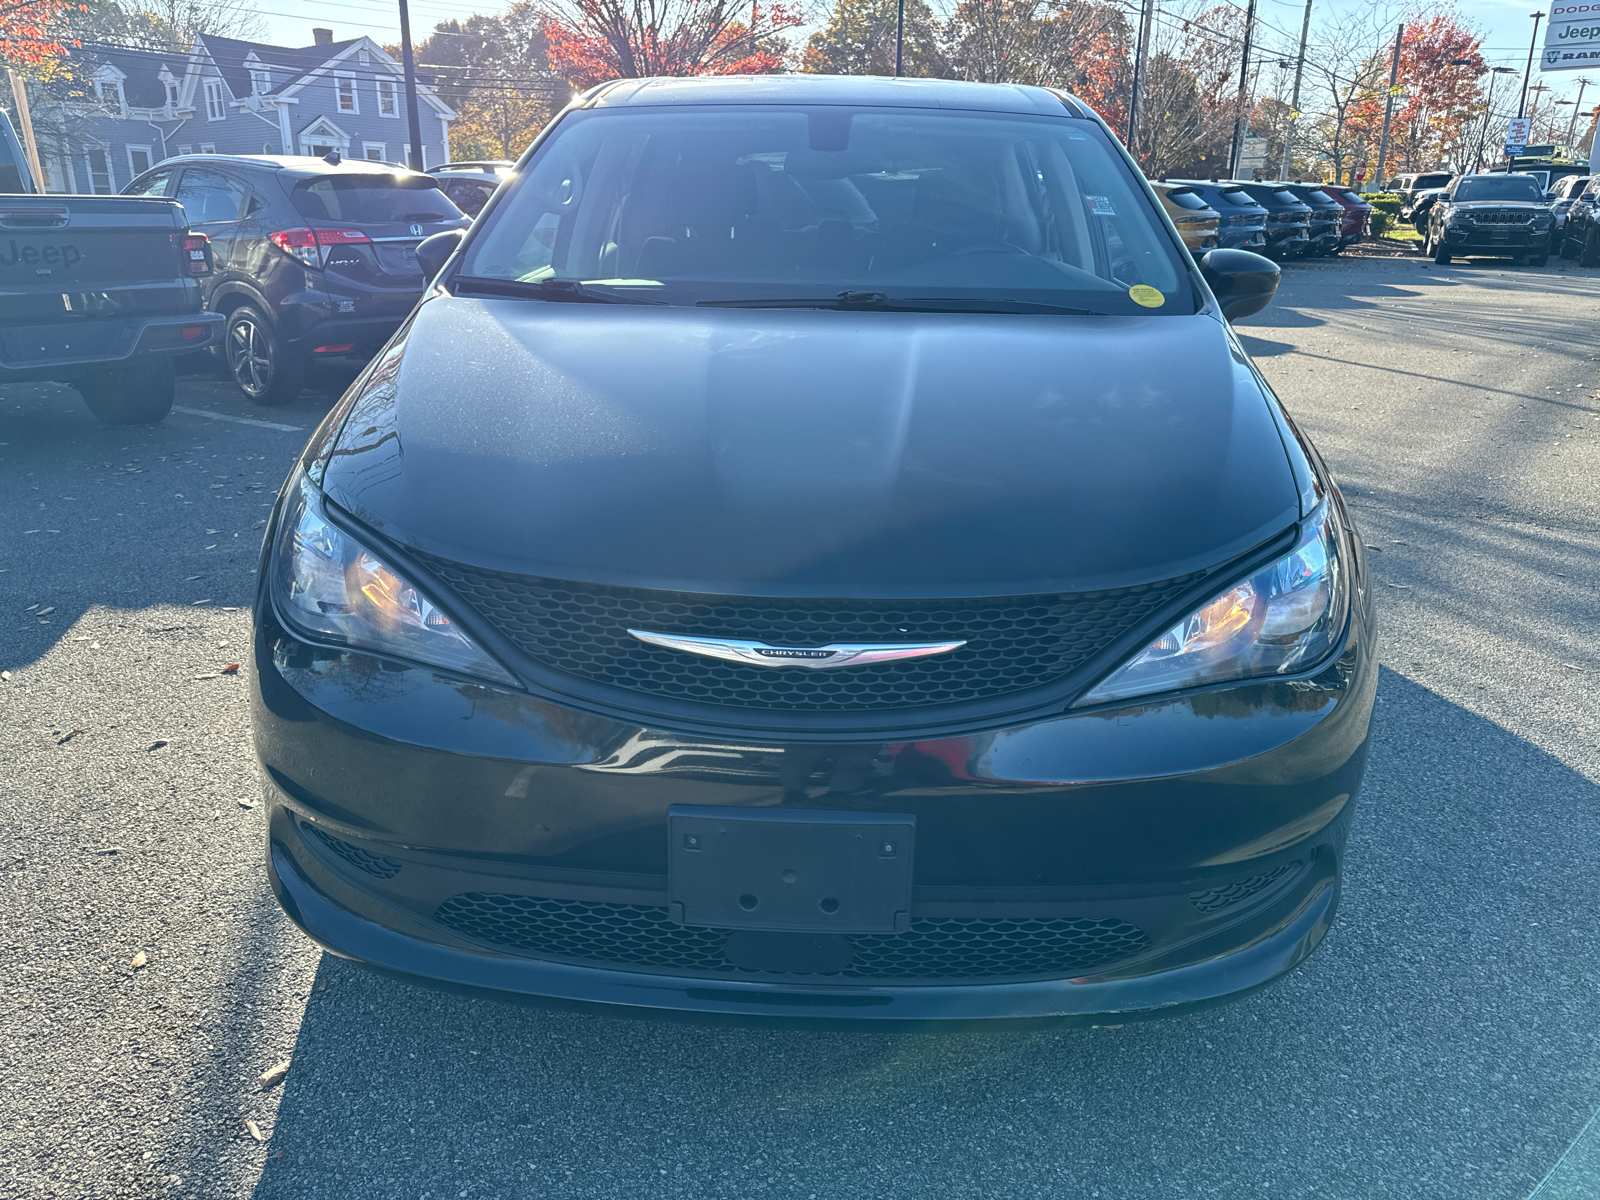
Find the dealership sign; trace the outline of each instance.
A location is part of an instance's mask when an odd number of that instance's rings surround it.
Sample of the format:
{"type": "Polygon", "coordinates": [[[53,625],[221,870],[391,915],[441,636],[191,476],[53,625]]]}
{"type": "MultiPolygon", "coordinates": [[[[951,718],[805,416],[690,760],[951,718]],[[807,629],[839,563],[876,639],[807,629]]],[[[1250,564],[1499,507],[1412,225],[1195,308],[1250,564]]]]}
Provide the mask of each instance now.
{"type": "Polygon", "coordinates": [[[1545,45],[1540,65],[1544,71],[1576,70],[1600,68],[1600,0],[1561,0],[1550,7],[1545,45]]]}

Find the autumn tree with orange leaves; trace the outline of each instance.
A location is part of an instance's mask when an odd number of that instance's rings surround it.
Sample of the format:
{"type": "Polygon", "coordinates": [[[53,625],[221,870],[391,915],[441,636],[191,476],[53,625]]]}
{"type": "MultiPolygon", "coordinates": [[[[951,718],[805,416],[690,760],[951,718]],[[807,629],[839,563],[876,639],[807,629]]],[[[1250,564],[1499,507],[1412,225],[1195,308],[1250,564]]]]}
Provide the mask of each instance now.
{"type": "MultiPolygon", "coordinates": [[[[1479,82],[1488,68],[1480,52],[1483,39],[1448,15],[1416,16],[1408,17],[1401,47],[1397,87],[1404,96],[1396,102],[1391,120],[1386,172],[1427,169],[1448,160],[1452,149],[1459,148],[1480,115],[1479,82]],[[1454,60],[1467,60],[1461,65],[1452,65],[1454,60]]],[[[1387,80],[1384,87],[1375,88],[1357,102],[1350,121],[1351,131],[1365,135],[1374,156],[1382,125],[1387,80]]],[[[1376,55],[1380,77],[1387,66],[1387,55],[1376,55]]]]}
{"type": "Polygon", "coordinates": [[[618,77],[719,75],[774,73],[786,69],[789,47],[782,33],[803,23],[800,12],[780,2],[766,7],[741,0],[556,0],[545,28],[550,68],[563,79],[581,88],[618,77]]]}
{"type": "Polygon", "coordinates": [[[64,0],[0,0],[0,65],[11,68],[36,67],[67,53],[60,35],[63,16],[71,9],[78,8],[64,0]]]}

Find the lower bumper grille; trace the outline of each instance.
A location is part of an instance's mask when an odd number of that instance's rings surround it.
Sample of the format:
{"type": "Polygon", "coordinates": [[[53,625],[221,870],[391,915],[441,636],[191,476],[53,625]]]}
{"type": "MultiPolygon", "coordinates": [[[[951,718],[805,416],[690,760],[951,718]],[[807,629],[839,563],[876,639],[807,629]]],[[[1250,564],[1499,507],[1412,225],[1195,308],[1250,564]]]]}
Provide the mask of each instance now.
{"type": "Polygon", "coordinates": [[[1024,977],[1069,977],[1086,973],[1144,951],[1151,943],[1143,930],[1118,918],[927,918],[915,920],[906,934],[849,935],[846,967],[820,972],[752,971],[733,965],[725,950],[733,931],[681,926],[672,922],[663,907],[473,892],[452,897],[439,906],[434,917],[448,928],[476,940],[554,958],[613,968],[686,973],[703,977],[744,978],[773,973],[868,981],[966,981],[1024,977]]]}

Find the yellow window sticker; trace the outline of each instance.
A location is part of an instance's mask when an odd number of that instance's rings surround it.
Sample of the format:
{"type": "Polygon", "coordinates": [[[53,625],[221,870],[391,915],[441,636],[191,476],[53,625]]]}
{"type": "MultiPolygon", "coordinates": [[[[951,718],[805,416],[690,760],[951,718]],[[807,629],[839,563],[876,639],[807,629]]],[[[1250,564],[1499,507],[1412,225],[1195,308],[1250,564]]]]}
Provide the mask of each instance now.
{"type": "Polygon", "coordinates": [[[1165,302],[1165,298],[1162,292],[1152,286],[1144,285],[1135,285],[1129,288],[1128,294],[1136,303],[1144,307],[1153,308],[1162,306],[1165,302]]]}

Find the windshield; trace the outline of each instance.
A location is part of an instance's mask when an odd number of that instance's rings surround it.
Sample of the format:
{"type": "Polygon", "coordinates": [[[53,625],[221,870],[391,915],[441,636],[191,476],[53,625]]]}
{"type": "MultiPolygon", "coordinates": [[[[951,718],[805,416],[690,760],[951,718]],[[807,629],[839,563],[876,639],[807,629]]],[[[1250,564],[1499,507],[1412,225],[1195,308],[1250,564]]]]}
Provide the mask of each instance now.
{"type": "Polygon", "coordinates": [[[1285,189],[1263,189],[1264,195],[1281,204],[1292,205],[1302,204],[1301,200],[1293,193],[1285,189]]]}
{"type": "Polygon", "coordinates": [[[1344,200],[1352,204],[1363,204],[1366,202],[1356,193],[1349,190],[1341,190],[1340,194],[1344,200]]]}
{"type": "Polygon", "coordinates": [[[1543,194],[1537,182],[1529,176],[1516,175],[1488,176],[1464,177],[1455,188],[1454,199],[1458,201],[1538,201],[1543,199],[1543,194]]]}
{"type": "Polygon", "coordinates": [[[296,211],[308,220],[319,221],[390,223],[456,221],[463,219],[463,213],[439,188],[437,181],[427,177],[377,174],[330,176],[303,182],[295,188],[291,198],[296,211]]]}
{"type": "Polygon", "coordinates": [[[1048,304],[1117,313],[1194,312],[1196,306],[1179,256],[1132,177],[1097,126],[1083,120],[965,112],[747,106],[671,110],[570,113],[515,183],[465,257],[462,275],[496,280],[585,282],[615,293],[677,305],[863,294],[895,300],[920,298],[1048,304]]]}
{"type": "Polygon", "coordinates": [[[1177,206],[1193,210],[1200,210],[1208,207],[1203,197],[1191,190],[1180,189],[1167,192],[1166,199],[1177,206]]]}
{"type": "Polygon", "coordinates": [[[1447,185],[1453,177],[1448,172],[1418,176],[1413,186],[1415,190],[1441,188],[1447,185]]]}

